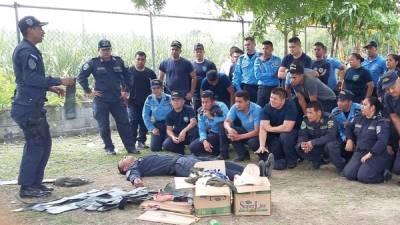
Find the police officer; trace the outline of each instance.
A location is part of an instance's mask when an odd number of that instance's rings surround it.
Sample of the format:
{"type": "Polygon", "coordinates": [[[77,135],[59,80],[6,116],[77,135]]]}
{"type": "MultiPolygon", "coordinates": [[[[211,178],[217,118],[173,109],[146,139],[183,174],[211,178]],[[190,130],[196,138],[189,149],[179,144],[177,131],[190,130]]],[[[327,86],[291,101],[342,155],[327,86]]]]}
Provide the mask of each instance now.
{"type": "Polygon", "coordinates": [[[386,62],[385,58],[378,54],[378,46],[376,42],[375,41],[370,41],[366,46],[365,44],[364,48],[367,52],[367,56],[363,62],[362,61],[362,66],[370,71],[371,76],[374,84],[374,89],[376,92],[376,87],[378,87],[378,81],[381,76],[382,76],[387,69],[386,66],[386,62]]]}
{"type": "Polygon", "coordinates": [[[351,122],[353,122],[354,118],[361,113],[361,105],[357,103],[352,102],[354,95],[351,91],[347,90],[341,90],[338,95],[337,107],[334,108],[331,113],[331,117],[335,120],[337,128],[339,135],[341,154],[345,159],[346,161],[350,160],[351,156],[352,156],[353,152],[345,151],[346,136],[345,131],[345,126],[351,122]]]}
{"type": "Polygon", "coordinates": [[[213,92],[216,100],[224,103],[228,106],[230,106],[234,104],[234,93],[235,91],[233,86],[231,82],[228,77],[225,74],[219,73],[218,74],[216,70],[209,70],[206,75],[206,79],[203,79],[203,80],[201,84],[201,91],[209,90],[213,92]]]}
{"type": "MultiPolygon", "coordinates": [[[[390,118],[391,122],[391,133],[387,150],[392,159],[394,157],[395,152],[397,149],[397,158],[399,157],[400,151],[398,151],[399,147],[400,125],[400,79],[396,71],[390,71],[385,74],[381,79],[382,83],[382,88],[387,92],[384,96],[385,114],[390,118]]],[[[396,173],[400,173],[400,171],[392,171],[396,173]]],[[[397,164],[395,167],[393,168],[398,168],[397,164]]],[[[390,168],[391,166],[387,167],[390,168]]]]}
{"type": "Polygon", "coordinates": [[[91,59],[83,65],[77,79],[84,91],[94,97],[93,104],[93,111],[94,117],[97,121],[99,128],[100,135],[104,143],[107,154],[115,155],[116,154],[114,145],[111,139],[110,123],[109,118],[110,112],[116,123],[117,129],[125,148],[128,153],[139,153],[136,149],[134,143],[134,139],[132,134],[127,112],[126,107],[122,99],[127,97],[130,89],[129,74],[123,60],[117,56],[113,56],[110,41],[104,39],[99,41],[98,46],[99,56],[91,59]],[[93,90],[89,86],[88,78],[92,73],[95,83],[93,90]]]}
{"type": "Polygon", "coordinates": [[[216,65],[211,61],[207,59],[205,59],[204,54],[205,54],[204,45],[200,43],[198,43],[194,45],[194,49],[195,61],[192,62],[193,67],[197,77],[197,82],[196,87],[193,98],[193,106],[195,111],[197,112],[198,108],[201,106],[200,89],[203,80],[206,76],[206,73],[211,70],[216,70],[216,65]]]}
{"type": "MultiPolygon", "coordinates": [[[[228,113],[226,120],[224,122],[224,127],[226,132],[223,132],[224,142],[228,142],[231,141],[234,148],[237,153],[237,158],[233,161],[240,161],[249,160],[250,158],[249,154],[244,145],[248,145],[251,150],[256,151],[259,147],[259,143],[258,139],[261,107],[255,103],[249,101],[249,93],[243,90],[235,93],[235,104],[231,108],[228,113]],[[242,126],[233,126],[233,122],[237,119],[240,120],[242,126]]],[[[221,148],[219,159],[228,159],[228,149],[221,148]]]]}
{"type": "Polygon", "coordinates": [[[345,160],[341,157],[339,144],[336,139],[337,131],[335,123],[326,112],[324,115],[322,105],[318,102],[312,102],[307,105],[307,110],[306,117],[304,117],[299,133],[296,148],[299,155],[305,159],[311,161],[314,169],[319,169],[322,164],[324,164],[323,155],[327,154],[334,165],[337,167],[338,171],[342,171],[345,165],[345,160]]]}
{"type": "Polygon", "coordinates": [[[281,59],[278,57],[272,54],[273,50],[273,43],[267,40],[262,43],[263,47],[263,53],[260,57],[256,58],[254,65],[254,71],[255,77],[258,81],[257,105],[264,107],[269,101],[270,95],[273,88],[277,87],[279,84],[279,80],[277,76],[278,71],[281,64],[281,59]]]}
{"type": "MultiPolygon", "coordinates": [[[[143,183],[142,177],[154,176],[169,176],[173,175],[181,177],[188,177],[190,174],[193,167],[197,162],[204,161],[209,161],[213,159],[206,157],[200,157],[176,155],[168,155],[154,154],[152,155],[148,155],[137,159],[132,156],[124,156],[118,163],[118,169],[120,173],[126,175],[127,180],[131,182],[135,187],[140,187],[144,186],[144,181],[143,183]]],[[[225,163],[226,174],[230,180],[233,180],[235,175],[240,175],[243,171],[243,166],[227,161],[225,163]]]]}
{"type": "Polygon", "coordinates": [[[197,121],[195,117],[195,113],[192,107],[184,104],[185,102],[183,94],[178,92],[171,92],[172,104],[172,110],[168,114],[166,120],[167,129],[166,132],[168,137],[163,143],[163,150],[174,152],[184,155],[184,151],[185,145],[188,145],[194,140],[198,137],[197,121]]]}
{"type": "Polygon", "coordinates": [[[152,151],[162,151],[162,144],[166,137],[166,118],[168,113],[172,110],[171,101],[171,96],[163,92],[163,84],[161,80],[156,79],[151,81],[152,94],[148,96],[145,102],[144,107],[142,114],[143,119],[146,126],[147,130],[151,132],[151,140],[150,147],[152,151]]]}
{"type": "Polygon", "coordinates": [[[227,149],[228,147],[222,145],[229,145],[221,140],[223,129],[223,122],[226,117],[228,110],[227,106],[223,103],[215,100],[214,95],[212,91],[203,91],[201,95],[202,105],[199,109],[197,117],[198,117],[199,138],[193,141],[189,146],[190,151],[196,156],[206,154],[210,154],[216,156],[218,156],[220,152],[220,148],[223,149],[227,149]]]}
{"type": "Polygon", "coordinates": [[[25,145],[19,171],[18,184],[21,185],[19,194],[21,198],[30,197],[43,197],[49,195],[53,189],[45,186],[42,183],[45,168],[51,152],[51,138],[48,124],[46,118],[46,111],[43,107],[46,100],[46,92],[49,91],[56,93],[60,96],[64,96],[64,90],[57,86],[61,85],[70,86],[74,84],[74,79],[70,78],[57,78],[49,76],[45,77],[45,70],[41,52],[36,47],[37,44],[42,42],[45,33],[41,27],[48,23],[42,22],[32,16],[26,16],[19,21],[18,26],[24,38],[15,49],[12,56],[14,73],[16,77],[16,88],[11,110],[11,116],[13,119],[24,132],[25,145]]]}
{"type": "Polygon", "coordinates": [[[343,175],[350,180],[357,180],[363,183],[380,183],[391,178],[390,172],[386,170],[389,159],[386,149],[390,133],[390,128],[388,120],[380,116],[381,104],[377,98],[373,97],[367,97],[362,102],[362,114],[356,117],[346,128],[346,145],[345,147],[347,151],[354,151],[354,154],[343,170],[343,175]]]}
{"type": "Polygon", "coordinates": [[[255,50],[256,44],[254,37],[246,37],[244,41],[245,41],[244,45],[246,50],[246,53],[240,56],[236,64],[233,76],[232,82],[237,91],[243,89],[249,92],[250,96],[250,101],[255,102],[257,101],[257,93],[258,87],[254,72],[254,63],[256,59],[260,56],[260,53],[255,50]]]}
{"type": "Polygon", "coordinates": [[[129,73],[131,77],[131,87],[128,104],[128,112],[130,120],[134,141],[134,145],[138,140],[137,144],[138,148],[147,148],[149,147],[145,144],[147,131],[143,120],[142,113],[145,101],[147,96],[151,94],[151,90],[150,83],[152,79],[157,79],[156,75],[153,70],[146,67],[146,54],[142,51],[137,51],[135,57],[134,66],[129,68],[129,73]],[[138,126],[139,128],[139,136],[138,133],[138,126]]]}

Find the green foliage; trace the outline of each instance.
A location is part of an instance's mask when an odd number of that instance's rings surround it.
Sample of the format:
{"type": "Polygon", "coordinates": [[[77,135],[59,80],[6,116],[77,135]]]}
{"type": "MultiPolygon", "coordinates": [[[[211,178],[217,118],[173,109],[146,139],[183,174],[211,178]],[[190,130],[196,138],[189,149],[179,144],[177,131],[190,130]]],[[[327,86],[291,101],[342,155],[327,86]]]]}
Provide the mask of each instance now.
{"type": "Polygon", "coordinates": [[[144,9],[154,14],[158,14],[165,6],[166,2],[166,0],[131,0],[134,4],[136,8],[143,9],[144,9]]]}

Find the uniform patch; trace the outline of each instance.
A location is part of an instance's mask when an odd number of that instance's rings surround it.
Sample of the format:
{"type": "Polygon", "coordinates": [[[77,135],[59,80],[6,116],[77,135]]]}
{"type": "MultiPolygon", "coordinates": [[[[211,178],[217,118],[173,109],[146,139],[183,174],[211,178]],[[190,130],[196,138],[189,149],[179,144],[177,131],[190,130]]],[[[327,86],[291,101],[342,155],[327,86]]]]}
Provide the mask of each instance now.
{"type": "Polygon", "coordinates": [[[359,80],[360,76],[360,75],[357,74],[353,76],[352,79],[354,81],[355,81],[359,80]]]}
{"type": "Polygon", "coordinates": [[[334,122],[331,120],[330,119],[327,123],[327,126],[328,128],[332,128],[334,126],[334,122]]]}
{"type": "Polygon", "coordinates": [[[202,71],[205,72],[207,71],[207,67],[206,66],[202,66],[202,71]]]}
{"type": "Polygon", "coordinates": [[[83,66],[83,68],[82,68],[84,71],[89,69],[90,65],[87,63],[86,62],[83,66]]]}
{"type": "Polygon", "coordinates": [[[189,119],[186,115],[183,119],[186,124],[189,120],[189,119]]]}
{"type": "Polygon", "coordinates": [[[301,129],[305,129],[307,126],[305,122],[303,121],[301,125],[301,129]]]}
{"type": "Polygon", "coordinates": [[[381,126],[377,126],[376,129],[376,134],[379,134],[381,131],[381,126]]]}
{"type": "Polygon", "coordinates": [[[28,61],[28,65],[31,70],[35,70],[37,66],[37,64],[35,60],[31,58],[29,58],[28,61]]]}

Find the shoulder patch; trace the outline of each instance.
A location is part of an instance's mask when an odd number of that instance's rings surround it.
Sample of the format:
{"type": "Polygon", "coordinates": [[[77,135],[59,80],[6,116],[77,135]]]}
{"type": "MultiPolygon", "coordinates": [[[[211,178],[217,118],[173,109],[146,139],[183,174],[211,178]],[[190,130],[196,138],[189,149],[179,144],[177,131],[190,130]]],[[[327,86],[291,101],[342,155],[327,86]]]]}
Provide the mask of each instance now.
{"type": "Polygon", "coordinates": [[[327,123],[327,127],[330,128],[332,128],[334,125],[334,121],[333,120],[329,120],[327,123]]]}
{"type": "Polygon", "coordinates": [[[88,63],[85,63],[82,68],[84,71],[88,70],[90,66],[88,63]]]}
{"type": "Polygon", "coordinates": [[[37,66],[37,65],[36,61],[32,58],[29,58],[28,61],[28,65],[31,70],[35,70],[37,66]]]}
{"type": "Polygon", "coordinates": [[[307,126],[304,120],[301,125],[301,129],[305,129],[307,126]]]}

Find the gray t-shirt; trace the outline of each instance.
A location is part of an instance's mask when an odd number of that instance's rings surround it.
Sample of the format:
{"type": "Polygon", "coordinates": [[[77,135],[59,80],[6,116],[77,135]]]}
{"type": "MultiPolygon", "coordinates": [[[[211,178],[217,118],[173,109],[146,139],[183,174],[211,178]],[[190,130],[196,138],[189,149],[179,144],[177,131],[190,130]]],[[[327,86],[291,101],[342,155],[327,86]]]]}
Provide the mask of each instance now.
{"type": "Polygon", "coordinates": [[[318,101],[336,100],[336,96],[334,92],[326,85],[319,79],[310,75],[305,74],[304,77],[304,84],[293,87],[296,93],[298,92],[304,95],[305,99],[309,99],[309,96],[317,96],[318,101]]]}

